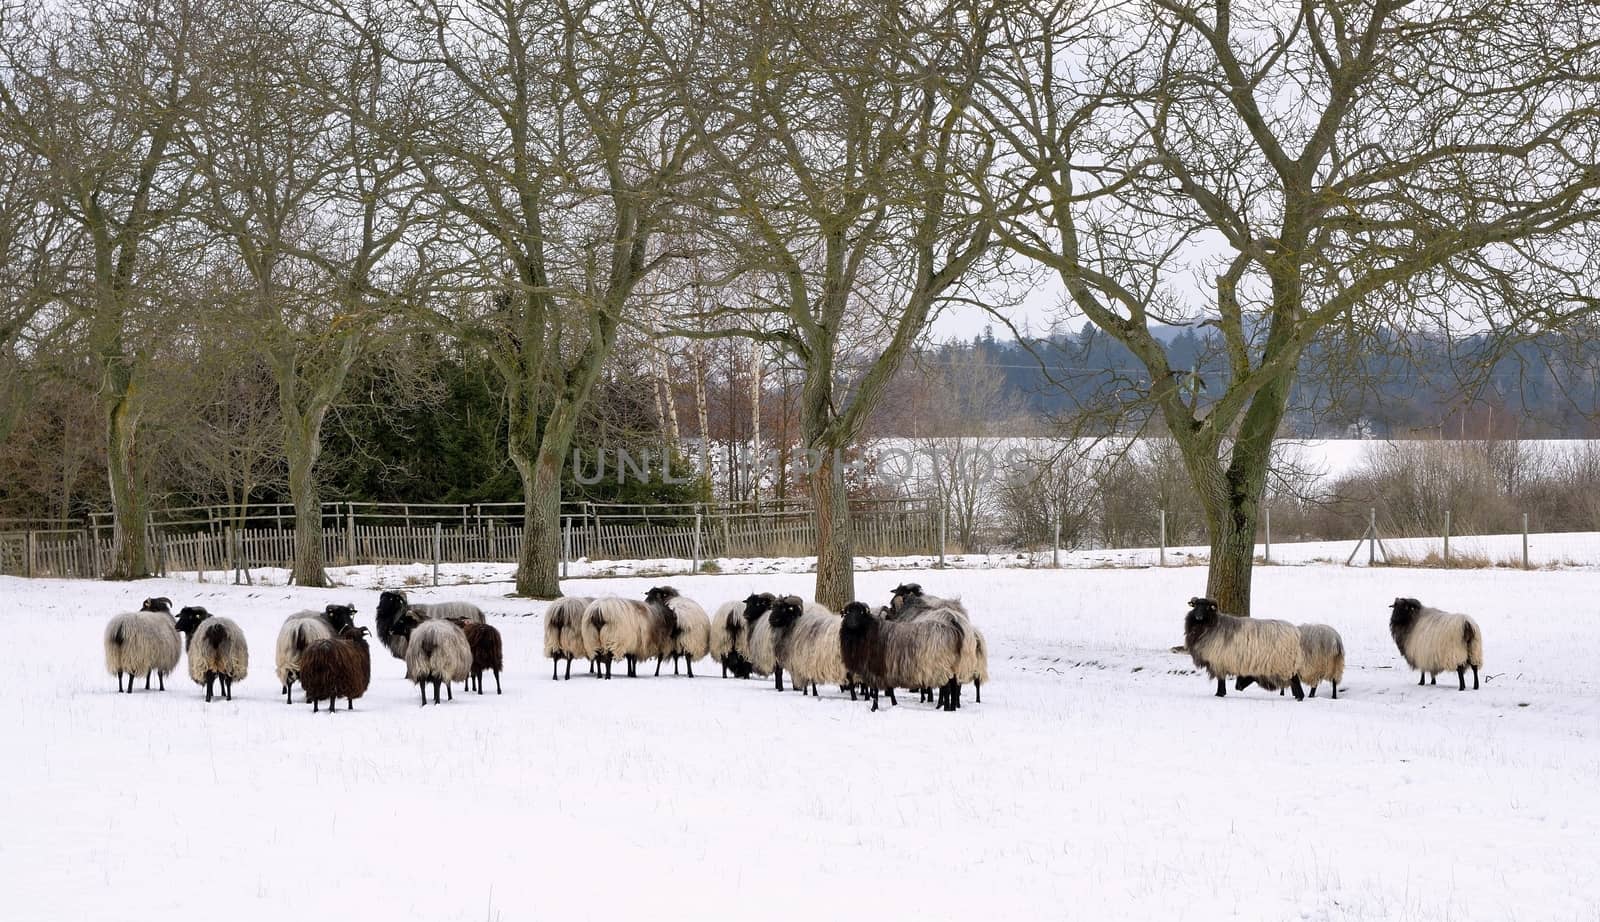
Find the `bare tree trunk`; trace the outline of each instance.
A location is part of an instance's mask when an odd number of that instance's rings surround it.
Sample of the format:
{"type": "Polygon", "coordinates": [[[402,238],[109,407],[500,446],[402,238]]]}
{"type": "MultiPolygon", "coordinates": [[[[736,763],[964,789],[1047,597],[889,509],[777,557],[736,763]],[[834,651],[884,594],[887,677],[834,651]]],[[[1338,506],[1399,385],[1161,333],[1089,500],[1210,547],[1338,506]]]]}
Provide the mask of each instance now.
{"type": "Polygon", "coordinates": [[[321,413],[314,419],[286,419],[285,437],[289,474],[289,490],[295,513],[294,558],[290,580],[294,585],[325,588],[331,585],[326,572],[320,497],[315,475],[315,465],[320,453],[321,413]]]}
{"type": "Polygon", "coordinates": [[[750,495],[753,502],[759,504],[761,488],[761,441],[760,432],[762,373],[762,343],[752,340],[751,345],[750,372],[751,445],[750,486],[750,495]]]}
{"type": "Polygon", "coordinates": [[[131,374],[114,360],[107,374],[106,420],[108,473],[113,509],[113,546],[111,567],[106,576],[110,579],[138,579],[151,575],[147,535],[149,517],[148,470],[140,455],[138,442],[139,428],[138,393],[130,380],[131,374]]]}
{"type": "Polygon", "coordinates": [[[811,477],[817,533],[817,574],[815,600],[837,612],[856,598],[854,589],[853,528],[850,516],[842,459],[838,450],[832,447],[818,448],[823,453],[811,477]]]}
{"type": "Polygon", "coordinates": [[[561,461],[564,450],[551,450],[552,445],[531,457],[524,451],[513,449],[513,457],[522,479],[524,499],[524,536],[520,545],[516,578],[516,591],[519,596],[553,600],[561,595],[559,580],[560,541],[561,461]]]}

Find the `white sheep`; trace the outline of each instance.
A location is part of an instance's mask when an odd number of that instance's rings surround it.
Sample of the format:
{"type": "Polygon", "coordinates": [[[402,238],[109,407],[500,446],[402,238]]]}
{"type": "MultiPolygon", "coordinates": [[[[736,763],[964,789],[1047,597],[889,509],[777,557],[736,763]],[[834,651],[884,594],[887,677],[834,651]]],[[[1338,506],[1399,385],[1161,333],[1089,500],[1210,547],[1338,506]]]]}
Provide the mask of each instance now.
{"type": "Polygon", "coordinates": [[[1329,625],[1308,623],[1299,625],[1302,655],[1300,678],[1303,685],[1309,687],[1309,697],[1316,697],[1318,685],[1326,679],[1332,684],[1332,698],[1337,699],[1339,686],[1342,681],[1345,664],[1345,652],[1342,638],[1337,631],[1329,625]]]}
{"type": "Polygon", "coordinates": [[[1185,620],[1185,639],[1187,648],[1196,666],[1203,668],[1217,681],[1217,697],[1226,697],[1226,676],[1241,676],[1241,688],[1254,681],[1273,691],[1288,686],[1297,700],[1305,699],[1300,677],[1302,655],[1298,628],[1289,622],[1235,616],[1221,613],[1215,601],[1203,598],[1194,598],[1185,620]]]}
{"type": "Polygon", "coordinates": [[[590,651],[583,641],[582,626],[582,614],[594,599],[585,597],[562,597],[551,603],[544,614],[544,655],[552,659],[553,665],[552,680],[559,678],[558,670],[562,661],[566,662],[566,678],[570,680],[571,661],[575,656],[590,657],[590,651]]]}
{"type": "Polygon", "coordinates": [[[801,690],[819,697],[818,684],[836,685],[848,689],[853,700],[855,696],[851,677],[845,668],[840,647],[841,618],[816,602],[806,603],[794,596],[786,596],[777,601],[768,617],[775,635],[774,647],[777,659],[789,671],[791,682],[801,690]]]}
{"type": "Polygon", "coordinates": [[[246,678],[248,671],[248,649],[245,635],[236,622],[224,617],[212,616],[202,607],[184,607],[179,613],[176,626],[187,638],[188,667],[192,680],[206,688],[206,702],[213,700],[213,685],[218,683],[224,700],[231,700],[231,684],[246,678]]]}
{"type": "Polygon", "coordinates": [[[582,623],[583,641],[598,666],[603,666],[605,679],[611,678],[612,663],[618,656],[626,660],[628,677],[637,677],[636,667],[639,660],[655,655],[662,647],[656,631],[657,619],[645,603],[629,599],[607,597],[595,599],[584,611],[582,623]]]}
{"type": "Polygon", "coordinates": [[[465,681],[471,673],[473,659],[472,650],[463,629],[452,621],[427,618],[409,612],[396,624],[396,631],[406,639],[406,675],[420,687],[422,706],[427,704],[427,684],[432,682],[434,704],[440,704],[440,687],[442,683],[449,700],[454,700],[449,686],[456,681],[465,681]]]}
{"type": "Polygon", "coordinates": [[[1456,671],[1460,690],[1466,690],[1465,671],[1469,666],[1473,673],[1473,690],[1479,689],[1479,672],[1483,664],[1483,640],[1481,630],[1471,617],[1424,606],[1415,598],[1397,598],[1391,606],[1390,630],[1397,647],[1410,667],[1420,671],[1419,685],[1424,684],[1432,675],[1432,684],[1437,684],[1437,674],[1446,671],[1456,671]]]}
{"type": "MultiPolygon", "coordinates": [[[[988,680],[987,647],[985,638],[972,624],[965,610],[959,603],[923,595],[916,583],[906,585],[917,592],[898,597],[905,602],[897,613],[891,605],[884,615],[891,620],[910,622],[933,619],[953,622],[963,633],[963,644],[957,670],[957,682],[954,687],[954,707],[960,709],[960,684],[970,681],[974,683],[977,702],[981,703],[981,685],[988,680]]],[[[934,688],[922,688],[921,692],[923,701],[934,701],[934,688]]]]}
{"type": "Polygon", "coordinates": [[[744,612],[747,604],[743,599],[722,603],[711,616],[709,634],[709,655],[722,665],[724,679],[731,672],[738,678],[748,678],[751,673],[751,665],[747,657],[748,649],[744,612]]]}
{"type": "Polygon", "coordinates": [[[275,673],[280,681],[281,690],[286,696],[286,701],[292,704],[292,688],[298,678],[301,657],[307,648],[317,641],[334,639],[335,632],[317,612],[303,612],[289,618],[283,625],[277,638],[275,650],[275,673]]]}
{"type": "Polygon", "coordinates": [[[126,691],[132,694],[135,676],[142,673],[145,677],[145,688],[149,690],[151,672],[158,676],[159,690],[164,691],[164,678],[176,668],[182,654],[182,645],[171,615],[158,609],[118,614],[108,623],[104,635],[104,651],[107,670],[119,680],[119,693],[124,691],[122,680],[124,673],[128,677],[126,691]]]}
{"type": "Polygon", "coordinates": [[[710,620],[702,606],[692,600],[682,596],[672,586],[650,588],[646,595],[646,603],[671,626],[668,653],[674,661],[674,675],[678,674],[678,659],[683,656],[688,677],[693,678],[692,664],[710,653],[710,620]]]}

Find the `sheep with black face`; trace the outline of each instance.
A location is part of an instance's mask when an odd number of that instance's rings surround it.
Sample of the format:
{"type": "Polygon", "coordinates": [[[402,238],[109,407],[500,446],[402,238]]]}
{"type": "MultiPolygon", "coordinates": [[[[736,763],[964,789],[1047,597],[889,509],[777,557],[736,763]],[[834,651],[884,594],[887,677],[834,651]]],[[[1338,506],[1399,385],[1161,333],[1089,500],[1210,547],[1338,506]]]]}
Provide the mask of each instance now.
{"type": "Polygon", "coordinates": [[[292,614],[285,621],[278,636],[275,649],[275,672],[280,681],[281,690],[286,696],[286,703],[292,703],[292,689],[298,677],[300,658],[309,646],[319,641],[332,639],[345,629],[354,626],[355,607],[348,605],[328,604],[322,612],[307,610],[292,614]]]}
{"type": "Polygon", "coordinates": [[[1473,690],[1479,690],[1479,672],[1483,664],[1483,639],[1481,630],[1471,617],[1424,606],[1415,598],[1397,598],[1391,605],[1390,631],[1397,647],[1409,666],[1420,671],[1419,685],[1425,684],[1430,674],[1436,686],[1439,672],[1456,671],[1460,690],[1466,690],[1465,673],[1470,666],[1473,673],[1473,690]]]}
{"type": "Polygon", "coordinates": [[[234,682],[244,679],[248,671],[248,649],[244,633],[234,621],[225,617],[213,616],[202,606],[183,607],[177,618],[176,629],[186,636],[190,675],[193,681],[205,687],[207,703],[213,700],[214,687],[218,686],[224,700],[231,700],[231,689],[234,682]]]}
{"type": "Polygon", "coordinates": [[[886,691],[892,704],[897,704],[893,689],[901,687],[939,690],[938,707],[951,712],[956,709],[957,674],[963,650],[970,642],[959,618],[954,617],[896,621],[874,614],[866,604],[856,601],[844,606],[840,628],[840,645],[843,664],[851,676],[864,680],[869,687],[874,711],[878,710],[878,692],[886,691]]]}
{"type": "Polygon", "coordinates": [[[164,678],[176,668],[182,653],[182,645],[170,612],[170,600],[162,599],[146,599],[140,612],[129,612],[117,615],[108,623],[104,633],[103,644],[107,671],[118,678],[120,692],[124,691],[122,677],[127,676],[126,692],[133,693],[135,676],[143,674],[145,678],[145,689],[149,691],[151,673],[156,674],[160,690],[164,691],[164,678]]]}
{"type": "Polygon", "coordinates": [[[730,672],[736,677],[747,678],[751,675],[752,667],[748,657],[748,647],[744,614],[746,606],[745,600],[733,600],[720,605],[710,617],[709,655],[721,664],[723,677],[727,678],[730,672]]]}
{"type": "Polygon", "coordinates": [[[395,658],[404,660],[406,651],[406,638],[395,629],[401,618],[409,612],[422,618],[446,620],[455,619],[485,623],[485,614],[476,604],[460,601],[450,601],[431,603],[411,603],[403,591],[390,590],[381,593],[375,616],[375,622],[379,641],[387,647],[395,658]]]}
{"type": "Polygon", "coordinates": [[[844,666],[840,645],[841,618],[817,603],[807,603],[795,596],[786,596],[777,600],[768,616],[774,633],[774,644],[777,660],[789,670],[792,684],[819,698],[818,684],[837,685],[854,695],[851,678],[844,666]]]}
{"type": "Polygon", "coordinates": [[[1226,678],[1230,675],[1245,677],[1271,690],[1290,688],[1297,700],[1305,699],[1300,677],[1302,654],[1298,627],[1288,622],[1235,616],[1221,613],[1215,600],[1194,597],[1184,623],[1186,646],[1196,666],[1203,668],[1217,681],[1217,697],[1226,697],[1226,678]]]}
{"type": "Polygon", "coordinates": [[[441,684],[449,700],[454,700],[450,685],[456,681],[464,681],[470,674],[473,661],[472,651],[465,633],[457,623],[447,620],[435,620],[409,611],[394,624],[396,635],[406,640],[406,676],[420,687],[422,705],[427,705],[427,684],[432,683],[434,704],[440,704],[441,684]]]}
{"type": "Polygon", "coordinates": [[[683,596],[672,586],[657,586],[647,591],[645,600],[658,617],[670,626],[669,639],[666,648],[674,663],[674,675],[678,674],[679,657],[684,658],[687,677],[693,678],[693,662],[707,657],[710,647],[710,620],[703,608],[696,602],[683,596]]]}

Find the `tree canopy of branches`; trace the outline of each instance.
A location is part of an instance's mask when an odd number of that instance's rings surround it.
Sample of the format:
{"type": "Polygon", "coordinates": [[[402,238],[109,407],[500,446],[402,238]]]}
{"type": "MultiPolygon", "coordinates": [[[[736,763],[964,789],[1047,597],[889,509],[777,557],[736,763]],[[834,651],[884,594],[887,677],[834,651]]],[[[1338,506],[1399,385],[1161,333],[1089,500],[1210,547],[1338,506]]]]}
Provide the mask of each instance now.
{"type": "Polygon", "coordinates": [[[1075,310],[1125,346],[1145,369],[1139,397],[1172,434],[1204,510],[1212,549],[1208,591],[1225,610],[1248,614],[1253,548],[1270,455],[1300,356],[1328,335],[1404,320],[1446,328],[1488,325],[1510,330],[1562,324],[1589,304],[1572,298],[1592,268],[1588,254],[1571,247],[1570,231],[1590,225],[1600,207],[1595,74],[1600,66],[1600,9],[1590,2],[1556,7],[1530,0],[1474,0],[1451,4],[1391,0],[1275,2],[1271,0],[1139,0],[1133,3],[1015,4],[1000,21],[1006,53],[984,73],[973,107],[1001,147],[1006,181],[991,188],[1003,246],[1054,271],[1075,310]],[[1171,362],[1157,325],[1201,321],[1214,329],[1229,370],[1227,387],[1213,395],[1171,362]]]}

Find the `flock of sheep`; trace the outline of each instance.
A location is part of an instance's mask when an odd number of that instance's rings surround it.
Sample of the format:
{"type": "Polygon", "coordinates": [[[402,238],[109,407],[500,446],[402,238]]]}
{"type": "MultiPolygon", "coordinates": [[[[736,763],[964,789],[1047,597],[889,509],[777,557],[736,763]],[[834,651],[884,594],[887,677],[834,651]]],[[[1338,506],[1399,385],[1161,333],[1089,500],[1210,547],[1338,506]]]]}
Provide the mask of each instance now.
{"type": "MultiPolygon", "coordinates": [[[[1343,641],[1337,631],[1326,624],[1295,625],[1284,621],[1239,617],[1220,612],[1214,600],[1194,597],[1185,620],[1185,645],[1195,664],[1217,681],[1216,696],[1225,697],[1227,676],[1236,676],[1236,691],[1256,683],[1269,690],[1292,690],[1295,699],[1303,701],[1307,684],[1313,697],[1320,682],[1329,680],[1336,700],[1345,665],[1343,641]]],[[[1472,669],[1474,690],[1479,689],[1479,672],[1483,664],[1482,632],[1471,617],[1430,608],[1411,598],[1397,598],[1391,606],[1390,632],[1407,665],[1421,672],[1420,685],[1442,672],[1456,671],[1460,690],[1466,690],[1465,672],[1472,669]]]]}
{"type": "Polygon", "coordinates": [[[776,690],[783,691],[785,669],[792,689],[820,697],[820,686],[837,686],[855,701],[859,690],[878,708],[878,693],[884,690],[895,704],[894,689],[908,687],[949,712],[961,707],[961,686],[972,682],[977,702],[988,673],[986,642],[960,602],[927,595],[917,583],[897,586],[890,603],[874,612],[862,602],[851,602],[840,613],[797,597],[760,593],[722,604],[712,614],[671,587],[653,587],[643,599],[565,597],[554,602],[546,612],[544,654],[553,661],[552,679],[570,678],[574,658],[588,659],[591,673],[610,680],[615,662],[624,661],[627,676],[636,677],[638,662],[655,658],[657,676],[665,660],[672,659],[675,675],[681,657],[691,678],[693,663],[709,656],[721,666],[723,677],[772,676],[776,690]]]}
{"type": "MultiPolygon", "coordinates": [[[[860,693],[877,709],[880,691],[896,704],[895,689],[911,689],[946,712],[960,708],[962,687],[971,682],[977,702],[988,676],[987,644],[960,601],[927,595],[917,583],[896,586],[889,604],[876,609],[856,600],[836,613],[815,602],[763,592],[725,603],[712,614],[668,585],[650,589],[643,601],[618,597],[558,599],[545,612],[544,654],[553,661],[552,679],[571,678],[572,659],[585,658],[591,674],[609,680],[617,660],[633,678],[641,661],[656,659],[656,676],[668,659],[694,677],[693,663],[710,656],[728,677],[770,676],[782,692],[787,669],[790,689],[820,697],[820,686],[837,686],[854,701],[860,693]]],[[[1336,699],[1345,664],[1343,638],[1327,625],[1247,618],[1221,613],[1214,600],[1195,598],[1185,619],[1185,645],[1195,664],[1215,679],[1220,698],[1231,675],[1238,691],[1254,684],[1302,699],[1327,680],[1336,699]]],[[[192,605],[173,615],[169,598],[151,598],[139,610],[112,618],[103,636],[107,670],[118,678],[118,691],[132,692],[137,675],[156,676],[160,690],[187,650],[190,677],[205,688],[206,700],[231,699],[232,684],[248,674],[248,645],[239,624],[192,605]]],[[[426,706],[430,684],[435,705],[456,681],[482,694],[483,673],[492,671],[498,695],[503,664],[502,638],[477,606],[466,602],[411,603],[401,591],[382,592],[375,615],[376,637],[405,667],[426,706]]],[[[330,604],[321,612],[301,611],[286,618],[276,643],[276,674],[288,703],[298,682],[315,713],[326,700],[331,714],[342,697],[350,710],[371,682],[368,629],[355,625],[353,606],[330,604]]],[[[1463,691],[1468,667],[1477,690],[1483,659],[1482,633],[1472,618],[1431,608],[1402,597],[1391,605],[1390,634],[1408,665],[1436,684],[1438,673],[1455,671],[1463,691]]]]}

